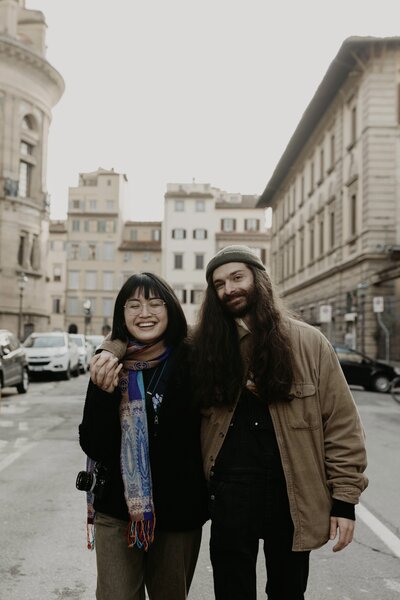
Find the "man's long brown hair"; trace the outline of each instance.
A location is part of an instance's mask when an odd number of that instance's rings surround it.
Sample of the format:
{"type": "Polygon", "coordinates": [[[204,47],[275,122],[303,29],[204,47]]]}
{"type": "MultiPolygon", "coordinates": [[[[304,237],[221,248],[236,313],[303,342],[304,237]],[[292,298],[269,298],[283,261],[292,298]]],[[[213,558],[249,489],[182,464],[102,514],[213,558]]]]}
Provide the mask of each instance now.
{"type": "MultiPolygon", "coordinates": [[[[200,311],[198,324],[193,333],[193,347],[195,390],[203,406],[220,405],[233,405],[243,385],[245,376],[243,360],[240,353],[238,332],[234,317],[226,313],[210,279],[200,311]]],[[[292,353],[287,328],[289,313],[280,306],[269,277],[267,273],[249,265],[254,277],[254,288],[251,311],[251,337],[250,366],[257,389],[258,395],[268,403],[287,401],[291,400],[289,394],[293,378],[292,353]]]]}

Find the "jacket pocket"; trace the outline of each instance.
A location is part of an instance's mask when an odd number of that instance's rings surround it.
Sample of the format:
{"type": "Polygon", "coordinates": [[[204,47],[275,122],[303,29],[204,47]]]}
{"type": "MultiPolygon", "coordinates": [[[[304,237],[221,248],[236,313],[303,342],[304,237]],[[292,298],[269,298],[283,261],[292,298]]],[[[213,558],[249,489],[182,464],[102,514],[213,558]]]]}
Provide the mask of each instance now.
{"type": "Polygon", "coordinates": [[[292,385],[291,394],[293,397],[292,401],[285,404],[286,415],[289,426],[295,429],[317,429],[322,426],[319,404],[317,399],[315,385],[310,383],[296,382],[292,385]]]}

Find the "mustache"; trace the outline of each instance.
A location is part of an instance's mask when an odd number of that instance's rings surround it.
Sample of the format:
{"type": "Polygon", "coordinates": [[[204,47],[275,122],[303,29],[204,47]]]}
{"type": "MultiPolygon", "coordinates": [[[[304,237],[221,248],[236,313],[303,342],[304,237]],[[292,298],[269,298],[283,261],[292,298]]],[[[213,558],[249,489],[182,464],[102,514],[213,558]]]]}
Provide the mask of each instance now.
{"type": "Polygon", "coordinates": [[[228,295],[224,294],[224,295],[222,298],[222,303],[226,304],[231,300],[237,298],[247,298],[247,294],[242,292],[235,292],[233,293],[228,295]]]}

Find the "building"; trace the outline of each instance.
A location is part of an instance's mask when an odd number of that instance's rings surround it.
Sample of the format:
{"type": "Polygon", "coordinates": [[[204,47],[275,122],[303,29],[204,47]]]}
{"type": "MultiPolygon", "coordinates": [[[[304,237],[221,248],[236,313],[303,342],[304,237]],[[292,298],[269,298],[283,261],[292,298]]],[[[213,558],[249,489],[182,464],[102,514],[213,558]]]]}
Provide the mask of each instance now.
{"type": "Polygon", "coordinates": [[[205,267],[217,250],[232,243],[248,244],[266,263],[269,243],[265,221],[265,209],[256,208],[258,197],[227,193],[208,184],[194,182],[190,184],[168,184],[165,196],[162,242],[162,273],[166,280],[172,285],[182,304],[188,323],[195,323],[206,285],[205,276],[205,267]]]}
{"type": "Polygon", "coordinates": [[[120,266],[118,249],[121,243],[124,226],[124,217],[127,213],[129,206],[126,175],[100,168],[96,172],[80,173],[78,186],[69,188],[68,211],[66,300],[65,325],[67,329],[76,329],[81,333],[100,334],[111,326],[115,297],[124,280],[120,266]]]}
{"type": "Polygon", "coordinates": [[[122,261],[121,270],[124,280],[134,273],[146,271],[161,275],[161,221],[127,221],[124,225],[122,240],[118,249],[123,256],[119,258],[122,261]]]}
{"type": "Polygon", "coordinates": [[[65,311],[66,275],[67,221],[63,220],[49,222],[49,246],[47,258],[47,298],[48,304],[47,308],[50,318],[48,329],[52,331],[57,330],[65,330],[65,311]]]}
{"type": "Polygon", "coordinates": [[[343,43],[300,121],[258,202],[258,206],[273,208],[271,251],[272,255],[272,275],[287,303],[307,321],[320,327],[333,342],[343,342],[368,354],[400,360],[400,42],[400,38],[351,37],[343,43]]]}
{"type": "Polygon", "coordinates": [[[48,240],[49,200],[46,185],[47,140],[51,119],[51,110],[63,95],[64,85],[62,77],[46,60],[45,41],[46,25],[44,15],[39,11],[25,9],[25,0],[0,0],[0,327],[11,329],[24,339],[31,330],[47,329],[49,322],[48,306],[43,301],[43,291],[46,285],[46,256],[48,240]]]}

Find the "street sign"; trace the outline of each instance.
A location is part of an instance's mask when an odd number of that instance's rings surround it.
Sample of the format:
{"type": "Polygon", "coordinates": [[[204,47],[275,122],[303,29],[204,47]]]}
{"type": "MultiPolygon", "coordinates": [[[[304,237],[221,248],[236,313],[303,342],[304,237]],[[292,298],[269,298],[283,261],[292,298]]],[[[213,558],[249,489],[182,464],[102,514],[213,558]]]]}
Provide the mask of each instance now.
{"type": "Polygon", "coordinates": [[[330,323],[332,320],[332,305],[321,305],[320,308],[320,323],[330,323]]]}
{"type": "Polygon", "coordinates": [[[377,297],[373,297],[373,311],[376,313],[380,313],[384,311],[384,298],[381,296],[375,296],[377,297]]]}

